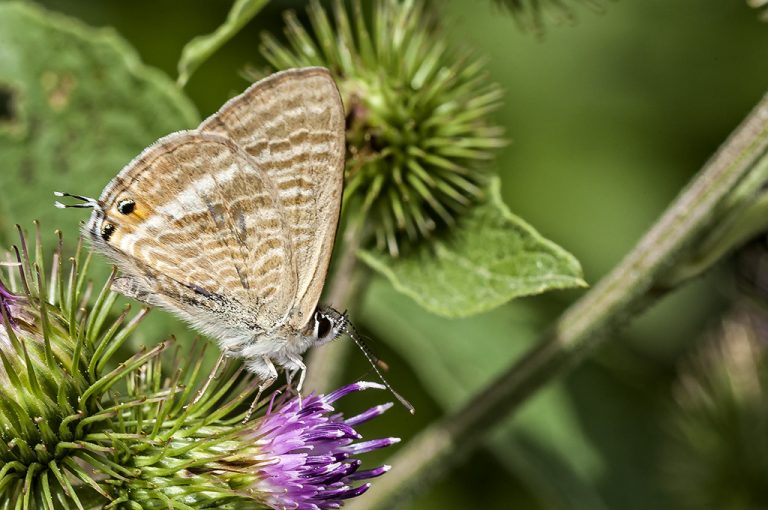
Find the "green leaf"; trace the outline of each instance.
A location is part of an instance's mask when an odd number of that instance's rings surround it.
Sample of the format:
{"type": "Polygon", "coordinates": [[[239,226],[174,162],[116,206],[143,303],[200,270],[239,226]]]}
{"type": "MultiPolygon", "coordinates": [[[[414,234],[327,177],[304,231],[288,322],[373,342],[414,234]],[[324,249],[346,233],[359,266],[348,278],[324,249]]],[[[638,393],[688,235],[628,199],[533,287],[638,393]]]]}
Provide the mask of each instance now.
{"type": "MultiPolygon", "coordinates": [[[[64,191],[95,197],[118,171],[145,147],[161,136],[199,124],[199,116],[193,105],[166,75],[141,63],[134,49],[111,29],[94,29],[68,17],[41,9],[30,3],[0,2],[0,208],[0,240],[2,251],[18,241],[14,223],[30,229],[34,219],[41,220],[43,232],[61,229],[68,248],[73,249],[79,233],[79,224],[88,217],[87,211],[54,208],[54,191],[64,191]]],[[[185,338],[184,328],[168,314],[153,312],[133,338],[135,342],[152,345],[173,332],[185,338]]],[[[96,280],[105,277],[109,269],[104,259],[93,276],[96,280]]],[[[50,243],[51,235],[45,235],[43,239],[50,243]]]]}
{"type": "Polygon", "coordinates": [[[494,179],[489,187],[487,200],[470,211],[453,230],[449,239],[435,241],[420,248],[415,253],[397,259],[372,251],[363,251],[359,255],[369,266],[386,276],[398,291],[412,298],[429,311],[448,317],[464,317],[490,310],[516,297],[539,294],[549,290],[584,286],[580,264],[573,256],[552,242],[544,238],[529,225],[508,210],[500,196],[500,180],[494,179]]]}
{"type": "Polygon", "coordinates": [[[135,51],[111,29],[94,29],[68,17],[46,11],[30,3],[0,2],[0,153],[3,159],[0,175],[0,237],[3,243],[16,237],[12,230],[15,222],[29,229],[34,219],[41,220],[44,231],[60,228],[73,245],[81,222],[87,217],[81,210],[59,210],[54,207],[53,191],[64,191],[96,197],[113,176],[146,146],[164,134],[197,125],[199,118],[193,105],[164,74],[141,63],[135,51]]]}
{"type": "MultiPolygon", "coordinates": [[[[379,279],[372,284],[358,316],[375,338],[384,340],[410,362],[424,387],[445,410],[454,410],[471,398],[532,345],[545,322],[532,305],[519,301],[478,316],[459,319],[446,319],[421,311],[379,279]]],[[[606,507],[596,488],[605,468],[601,453],[583,429],[580,417],[564,384],[559,382],[549,386],[541,392],[513,418],[508,420],[488,438],[489,449],[510,472],[523,481],[546,507],[566,510],[587,508],[601,510],[606,507]]]]}
{"type": "Polygon", "coordinates": [[[235,35],[267,4],[269,0],[236,0],[228,14],[226,21],[210,34],[196,37],[186,44],[182,51],[178,66],[179,75],[177,81],[178,85],[183,87],[198,67],[235,35]]]}

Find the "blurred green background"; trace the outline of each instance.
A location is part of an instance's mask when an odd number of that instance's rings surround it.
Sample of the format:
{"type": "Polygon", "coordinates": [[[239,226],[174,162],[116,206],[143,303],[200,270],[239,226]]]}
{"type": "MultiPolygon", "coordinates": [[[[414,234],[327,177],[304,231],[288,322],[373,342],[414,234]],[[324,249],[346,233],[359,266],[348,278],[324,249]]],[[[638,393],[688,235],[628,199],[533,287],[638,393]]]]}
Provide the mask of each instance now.
{"type": "MultiPolygon", "coordinates": [[[[512,141],[498,159],[505,199],[510,209],[581,260],[587,281],[592,284],[615,265],[763,94],[768,80],[768,28],[744,2],[682,0],[609,3],[602,15],[581,8],[573,25],[549,26],[543,39],[521,32],[511,17],[488,0],[440,0],[432,4],[442,18],[443,30],[456,45],[468,45],[488,60],[489,73],[506,89],[505,107],[495,115],[512,141]]],[[[493,448],[478,451],[404,508],[631,509],[680,508],[681,502],[666,490],[660,466],[663,455],[665,418],[674,404],[671,392],[678,364],[716,321],[734,295],[730,271],[720,269],[667,297],[625,329],[612,333],[619,337],[567,377],[535,397],[511,423],[488,439],[493,448]]],[[[391,382],[415,403],[419,413],[412,418],[398,407],[368,429],[371,434],[402,436],[405,442],[446,410],[454,408],[530,345],[541,330],[583,291],[560,292],[519,300],[479,317],[453,321],[432,316],[379,280],[372,287],[356,322],[377,341],[374,347],[392,368],[391,382]]],[[[225,18],[231,3],[199,0],[141,0],[129,1],[44,0],[37,3],[96,27],[112,27],[138,51],[142,61],[174,78],[181,47],[195,36],[213,31],[225,18]]],[[[260,31],[282,32],[281,11],[294,7],[303,18],[305,2],[274,0],[238,35],[195,73],[185,90],[203,118],[247,85],[240,72],[247,66],[263,67],[258,51],[260,31]]],[[[97,194],[106,182],[61,180],[66,191],[97,194]]],[[[352,355],[344,380],[370,377],[362,356],[352,355]]],[[[141,329],[147,342],[164,334],[165,320],[156,320],[141,329]]],[[[34,201],[24,215],[48,215],[51,204],[34,201]]],[[[1,207],[0,225],[11,225],[19,219],[1,207]]],[[[135,140],[136,152],[155,138],[135,140]]],[[[114,175],[129,158],[105,172],[114,175]]],[[[91,136],[87,126],[79,136],[91,136]]]]}

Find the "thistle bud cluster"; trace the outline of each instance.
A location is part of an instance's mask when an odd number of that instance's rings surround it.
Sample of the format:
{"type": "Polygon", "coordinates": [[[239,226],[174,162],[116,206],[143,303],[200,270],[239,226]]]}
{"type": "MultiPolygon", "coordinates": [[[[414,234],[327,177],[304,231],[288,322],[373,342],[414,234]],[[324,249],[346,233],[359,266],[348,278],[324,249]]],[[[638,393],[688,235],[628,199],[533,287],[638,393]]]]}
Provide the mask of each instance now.
{"type": "Polygon", "coordinates": [[[90,508],[197,509],[293,508],[304,509],[338,508],[345,500],[360,495],[371,485],[364,481],[387,472],[387,466],[361,470],[360,454],[398,442],[393,438],[363,440],[357,426],[383,413],[390,405],[378,405],[350,419],[335,411],[334,402],[352,392],[381,387],[372,383],[356,383],[326,395],[293,396],[279,391],[257,403],[255,414],[248,411],[259,384],[235,362],[226,362],[210,384],[203,365],[205,345],[186,349],[170,340],[125,356],[126,342],[147,311],[132,314],[128,305],[119,313],[114,310],[117,296],[110,288],[114,273],[95,295],[86,275],[90,257],[78,246],[68,264],[63,264],[64,245],[59,237],[51,265],[45,265],[39,233],[31,251],[23,234],[0,277],[0,362],[0,498],[3,508],[32,509],[90,508]]]}

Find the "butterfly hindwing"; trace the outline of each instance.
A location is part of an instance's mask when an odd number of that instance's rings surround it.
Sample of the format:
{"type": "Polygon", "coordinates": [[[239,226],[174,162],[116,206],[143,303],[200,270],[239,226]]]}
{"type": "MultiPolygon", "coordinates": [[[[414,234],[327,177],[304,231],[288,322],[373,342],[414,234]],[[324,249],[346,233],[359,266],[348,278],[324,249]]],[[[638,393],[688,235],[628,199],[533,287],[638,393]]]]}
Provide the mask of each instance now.
{"type": "Polygon", "coordinates": [[[226,136],[242,148],[253,160],[257,169],[265,173],[275,186],[277,203],[285,219],[290,250],[289,270],[296,282],[291,298],[292,306],[287,325],[296,330],[304,329],[316,309],[327,273],[339,218],[344,172],[345,142],[344,111],[338,90],[328,71],[321,68],[306,68],[286,71],[272,75],[258,82],[223,106],[218,112],[204,121],[198,129],[202,132],[226,136]]]}

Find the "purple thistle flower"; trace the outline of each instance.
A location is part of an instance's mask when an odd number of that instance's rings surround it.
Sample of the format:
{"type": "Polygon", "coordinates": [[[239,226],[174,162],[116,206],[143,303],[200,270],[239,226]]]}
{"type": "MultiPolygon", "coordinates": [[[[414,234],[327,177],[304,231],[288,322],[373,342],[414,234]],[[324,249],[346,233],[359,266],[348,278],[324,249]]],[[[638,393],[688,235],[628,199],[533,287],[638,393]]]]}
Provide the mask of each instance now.
{"type": "Polygon", "coordinates": [[[0,305],[4,308],[9,319],[12,317],[11,312],[10,306],[17,298],[17,296],[8,290],[0,279],[0,305]]]}
{"type": "Polygon", "coordinates": [[[362,462],[354,456],[397,443],[399,438],[387,438],[364,441],[354,427],[384,413],[392,404],[379,405],[351,418],[344,419],[332,406],[335,401],[348,394],[370,388],[385,389],[380,384],[366,382],[359,382],[341,388],[326,395],[311,395],[301,398],[297,397],[287,401],[274,410],[271,405],[266,415],[257,420],[258,425],[245,433],[245,441],[253,441],[259,448],[258,481],[249,488],[267,505],[275,509],[320,510],[340,508],[345,500],[364,494],[371,483],[355,484],[360,481],[380,476],[390,469],[386,465],[367,470],[358,470],[362,462]]]}
{"type": "MultiPolygon", "coordinates": [[[[17,317],[20,312],[18,305],[23,301],[23,297],[15,294],[6,287],[2,280],[0,280],[0,306],[5,312],[11,326],[15,326],[17,317]]],[[[2,312],[0,312],[0,331],[2,328],[2,312]]]]}

